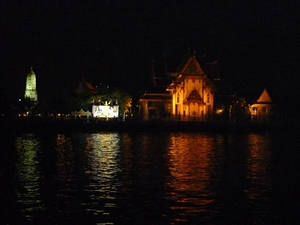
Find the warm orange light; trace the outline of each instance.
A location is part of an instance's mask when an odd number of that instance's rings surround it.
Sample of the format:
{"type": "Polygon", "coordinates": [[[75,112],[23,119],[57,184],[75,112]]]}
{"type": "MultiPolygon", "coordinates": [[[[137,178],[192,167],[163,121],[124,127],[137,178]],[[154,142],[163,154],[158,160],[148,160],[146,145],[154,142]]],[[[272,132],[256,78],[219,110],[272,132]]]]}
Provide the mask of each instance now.
{"type": "Polygon", "coordinates": [[[216,114],[222,114],[224,110],[222,109],[217,109],[216,112],[216,114]]]}
{"type": "Polygon", "coordinates": [[[248,144],[247,171],[247,178],[251,186],[245,190],[245,192],[251,202],[265,197],[265,194],[269,192],[271,188],[270,172],[271,168],[270,167],[271,165],[270,138],[268,134],[251,134],[247,136],[248,140],[248,144]]]}
{"type": "Polygon", "coordinates": [[[213,201],[213,194],[209,187],[210,177],[209,169],[211,161],[213,141],[213,139],[206,135],[196,134],[195,135],[187,134],[189,135],[182,134],[178,135],[172,135],[171,140],[171,144],[169,148],[169,168],[172,178],[168,184],[169,187],[174,190],[167,198],[176,202],[175,206],[171,208],[175,210],[181,209],[191,213],[198,213],[203,210],[213,201]],[[193,193],[197,193],[201,192],[201,198],[193,196],[188,197],[180,194],[184,192],[193,193]],[[191,204],[195,207],[190,207],[191,204]]]}

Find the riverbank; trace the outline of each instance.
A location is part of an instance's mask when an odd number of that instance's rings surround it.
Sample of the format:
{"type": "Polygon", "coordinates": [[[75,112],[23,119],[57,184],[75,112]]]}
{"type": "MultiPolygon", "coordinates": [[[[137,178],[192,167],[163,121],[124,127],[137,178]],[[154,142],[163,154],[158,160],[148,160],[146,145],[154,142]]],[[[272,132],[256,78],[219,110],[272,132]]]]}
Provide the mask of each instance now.
{"type": "Polygon", "coordinates": [[[265,132],[270,131],[275,132],[298,131],[300,127],[299,123],[295,123],[291,122],[287,123],[232,123],[210,122],[188,122],[166,121],[92,121],[88,122],[84,121],[64,120],[45,120],[38,118],[15,119],[9,118],[5,119],[1,118],[0,122],[2,129],[6,132],[30,133],[43,132],[48,133],[53,132],[57,133],[74,132],[99,132],[103,131],[118,132],[265,132]]]}

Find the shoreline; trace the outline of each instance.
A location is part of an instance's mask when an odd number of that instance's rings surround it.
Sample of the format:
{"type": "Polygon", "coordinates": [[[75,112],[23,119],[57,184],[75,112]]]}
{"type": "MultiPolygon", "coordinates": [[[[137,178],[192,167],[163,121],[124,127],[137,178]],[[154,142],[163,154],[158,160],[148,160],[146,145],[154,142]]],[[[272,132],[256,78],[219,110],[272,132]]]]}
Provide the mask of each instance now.
{"type": "Polygon", "coordinates": [[[20,119],[10,118],[5,119],[1,118],[0,122],[1,126],[5,131],[19,133],[53,133],[88,132],[215,132],[219,133],[238,132],[296,132],[300,130],[300,124],[291,122],[287,123],[260,123],[256,122],[240,123],[209,122],[189,122],[167,121],[97,121],[93,121],[88,122],[84,121],[64,120],[44,120],[33,118],[20,119]]]}

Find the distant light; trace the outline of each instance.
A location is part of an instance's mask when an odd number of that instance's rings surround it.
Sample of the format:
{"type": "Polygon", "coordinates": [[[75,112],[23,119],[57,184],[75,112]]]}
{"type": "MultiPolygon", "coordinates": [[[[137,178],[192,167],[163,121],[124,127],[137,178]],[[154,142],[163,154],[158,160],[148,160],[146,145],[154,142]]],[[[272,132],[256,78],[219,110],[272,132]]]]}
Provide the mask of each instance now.
{"type": "Polygon", "coordinates": [[[21,99],[17,100],[20,101],[21,101],[21,99]]]}
{"type": "Polygon", "coordinates": [[[216,112],[216,114],[222,114],[223,113],[223,109],[217,109],[216,112]]]}

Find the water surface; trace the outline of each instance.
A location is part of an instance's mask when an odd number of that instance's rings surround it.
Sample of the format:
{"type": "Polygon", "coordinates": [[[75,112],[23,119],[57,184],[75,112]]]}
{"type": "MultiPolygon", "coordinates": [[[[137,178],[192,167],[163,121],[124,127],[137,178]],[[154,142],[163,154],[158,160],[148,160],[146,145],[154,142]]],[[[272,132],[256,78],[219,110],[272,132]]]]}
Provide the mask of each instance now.
{"type": "Polygon", "coordinates": [[[298,202],[299,198],[299,141],[298,134],[274,132],[233,134],[201,133],[133,133],[99,132],[100,133],[46,134],[5,134],[0,137],[1,157],[1,200],[2,209],[1,220],[6,224],[36,223],[51,224],[213,224],[293,224],[300,219],[298,202]]]}

